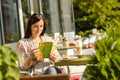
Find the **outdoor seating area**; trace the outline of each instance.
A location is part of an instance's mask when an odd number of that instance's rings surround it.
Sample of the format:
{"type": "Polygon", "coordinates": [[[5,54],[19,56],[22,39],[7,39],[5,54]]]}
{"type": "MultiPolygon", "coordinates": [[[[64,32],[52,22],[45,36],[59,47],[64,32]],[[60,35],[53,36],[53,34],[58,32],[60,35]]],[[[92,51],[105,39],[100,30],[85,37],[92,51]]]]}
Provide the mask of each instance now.
{"type": "MultiPolygon", "coordinates": [[[[78,43],[76,47],[76,45],[74,41],[74,40],[73,38],[72,44],[72,46],[70,42],[69,45],[64,44],[63,42],[59,43],[58,44],[57,49],[60,54],[62,58],[62,59],[55,62],[54,65],[54,66],[61,67],[65,67],[66,69],[65,73],[58,74],[52,75],[48,75],[32,76],[22,76],[21,75],[20,80],[49,80],[47,79],[52,80],[79,80],[81,77],[83,73],[86,66],[90,61],[92,54],[95,54],[95,52],[94,48],[86,48],[82,49],[81,47],[81,50],[78,54],[76,50],[78,49],[76,49],[79,43],[82,48],[82,46],[81,40],[78,40],[81,42],[76,42],[78,43]],[[62,55],[66,55],[66,57],[64,56],[62,55]],[[78,70],[80,71],[77,71],[78,70]]],[[[16,48],[16,43],[12,44],[14,45],[5,45],[11,47],[15,52],[16,48]]],[[[71,34],[67,33],[68,35],[72,34],[70,33],[71,34]]],[[[67,35],[66,35],[66,37],[69,37],[67,35]]],[[[72,40],[70,37],[69,39],[72,40]]],[[[67,39],[69,38],[67,38],[65,38],[67,39]]],[[[24,72],[23,73],[24,75],[24,72]]]]}
{"type": "MultiPolygon", "coordinates": [[[[76,49],[77,47],[75,43],[73,42],[74,45],[71,45],[67,46],[62,44],[64,43],[60,43],[63,45],[61,47],[59,42],[57,49],[60,54],[62,58],[62,59],[55,62],[54,65],[54,66],[61,67],[63,66],[67,68],[66,69],[65,73],[53,75],[48,75],[32,76],[22,76],[21,75],[20,80],[48,80],[46,79],[53,80],[76,80],[80,79],[83,73],[86,66],[89,62],[91,58],[92,54],[95,54],[95,50],[92,48],[84,49],[80,50],[83,51],[79,53],[81,54],[76,53],[76,49]],[[62,56],[64,55],[68,56],[66,57],[62,56]],[[76,66],[75,68],[73,67],[76,66]],[[80,69],[77,69],[78,68],[80,69]],[[80,71],[77,71],[78,70],[80,71]]],[[[7,45],[5,46],[10,46],[15,52],[16,48],[16,44],[12,44],[14,45],[7,45]]],[[[22,74],[22,71],[21,72],[22,74]]],[[[24,72],[23,73],[24,75],[24,72]]]]}
{"type": "Polygon", "coordinates": [[[0,0],[0,58],[0,80],[120,80],[120,30],[120,0],[0,0]]]}

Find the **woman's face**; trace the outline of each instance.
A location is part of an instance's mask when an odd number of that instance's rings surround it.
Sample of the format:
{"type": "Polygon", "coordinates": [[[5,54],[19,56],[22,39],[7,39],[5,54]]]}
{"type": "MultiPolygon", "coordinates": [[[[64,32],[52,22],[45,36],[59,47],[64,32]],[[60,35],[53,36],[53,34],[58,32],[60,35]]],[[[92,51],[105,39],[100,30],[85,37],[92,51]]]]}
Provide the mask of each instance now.
{"type": "Polygon", "coordinates": [[[39,37],[42,32],[44,28],[44,22],[45,21],[41,20],[37,22],[31,26],[32,33],[32,37],[39,37]]]}

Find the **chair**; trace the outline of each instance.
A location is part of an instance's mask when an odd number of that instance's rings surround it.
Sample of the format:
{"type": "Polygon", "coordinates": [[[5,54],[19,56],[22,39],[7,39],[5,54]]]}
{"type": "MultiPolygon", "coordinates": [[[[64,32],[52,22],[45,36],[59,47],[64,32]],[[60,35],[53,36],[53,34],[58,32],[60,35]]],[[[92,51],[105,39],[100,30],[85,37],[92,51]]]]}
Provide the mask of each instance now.
{"type": "Polygon", "coordinates": [[[34,76],[33,77],[29,76],[20,77],[20,80],[70,80],[70,75],[68,74],[48,74],[50,75],[46,75],[34,76]]]}

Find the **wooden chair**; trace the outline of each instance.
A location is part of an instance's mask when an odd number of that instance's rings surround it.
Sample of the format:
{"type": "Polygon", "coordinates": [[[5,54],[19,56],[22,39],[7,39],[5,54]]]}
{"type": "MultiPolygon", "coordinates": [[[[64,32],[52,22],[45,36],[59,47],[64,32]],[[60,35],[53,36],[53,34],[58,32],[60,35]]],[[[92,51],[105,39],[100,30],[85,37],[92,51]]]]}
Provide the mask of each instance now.
{"type": "Polygon", "coordinates": [[[70,80],[70,74],[51,74],[49,75],[43,75],[31,77],[32,76],[25,76],[20,78],[20,80],[70,80]]]}

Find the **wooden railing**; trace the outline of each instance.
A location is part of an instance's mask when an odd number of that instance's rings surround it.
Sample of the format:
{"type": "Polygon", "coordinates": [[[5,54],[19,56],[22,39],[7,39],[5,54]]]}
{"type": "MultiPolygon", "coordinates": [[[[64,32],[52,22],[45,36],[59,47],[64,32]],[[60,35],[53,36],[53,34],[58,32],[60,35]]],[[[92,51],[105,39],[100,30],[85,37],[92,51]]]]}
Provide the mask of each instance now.
{"type": "Polygon", "coordinates": [[[52,75],[48,74],[50,75],[44,75],[36,76],[30,77],[32,76],[25,76],[20,78],[20,80],[70,80],[70,74],[53,74],[55,75],[51,74],[52,75]]]}

